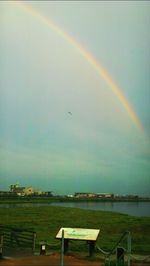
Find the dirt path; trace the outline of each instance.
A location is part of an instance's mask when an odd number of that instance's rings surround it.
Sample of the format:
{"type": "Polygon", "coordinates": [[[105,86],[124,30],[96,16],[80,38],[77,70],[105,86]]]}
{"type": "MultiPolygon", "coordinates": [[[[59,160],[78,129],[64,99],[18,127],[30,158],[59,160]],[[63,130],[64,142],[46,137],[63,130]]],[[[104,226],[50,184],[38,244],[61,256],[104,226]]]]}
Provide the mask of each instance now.
{"type": "MultiPolygon", "coordinates": [[[[21,258],[7,258],[0,260],[0,266],[60,266],[60,254],[56,253],[55,254],[48,256],[33,256],[21,258]]],[[[87,259],[81,259],[76,257],[72,255],[66,255],[64,258],[64,262],[65,266],[102,266],[105,264],[99,261],[90,261],[87,259]]],[[[148,266],[148,264],[138,264],[134,263],[130,266],[148,266]]]]}
{"type": "MultiPolygon", "coordinates": [[[[11,259],[13,258],[5,259],[0,261],[0,266],[60,266],[60,254],[57,254],[59,253],[48,256],[33,256],[29,257],[19,258],[11,259]]],[[[68,255],[64,257],[65,266],[99,266],[101,265],[100,262],[90,261],[77,258],[73,256],[68,255]]]]}

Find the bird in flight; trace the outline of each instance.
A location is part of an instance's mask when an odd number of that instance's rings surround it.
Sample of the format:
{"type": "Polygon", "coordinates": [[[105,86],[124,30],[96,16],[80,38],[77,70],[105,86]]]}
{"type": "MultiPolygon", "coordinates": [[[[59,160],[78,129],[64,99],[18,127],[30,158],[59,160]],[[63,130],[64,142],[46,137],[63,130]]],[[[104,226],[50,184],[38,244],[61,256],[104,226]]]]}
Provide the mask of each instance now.
{"type": "Polygon", "coordinates": [[[68,114],[71,115],[73,114],[69,111],[68,114]]]}

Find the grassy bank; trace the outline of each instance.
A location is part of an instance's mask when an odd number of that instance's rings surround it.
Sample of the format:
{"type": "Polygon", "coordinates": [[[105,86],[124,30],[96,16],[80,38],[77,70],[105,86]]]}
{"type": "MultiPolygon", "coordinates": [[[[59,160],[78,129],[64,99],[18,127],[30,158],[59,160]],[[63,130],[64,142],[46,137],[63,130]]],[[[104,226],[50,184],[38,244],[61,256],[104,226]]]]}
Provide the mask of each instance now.
{"type": "MultiPolygon", "coordinates": [[[[140,217],[134,217],[123,214],[99,211],[85,210],[52,206],[43,206],[45,207],[40,207],[8,208],[0,208],[0,223],[4,225],[9,225],[19,227],[34,229],[37,233],[37,244],[41,240],[46,240],[50,243],[59,243],[59,240],[55,239],[56,234],[61,227],[72,227],[95,228],[101,230],[100,235],[98,241],[98,245],[102,248],[106,250],[110,250],[116,243],[116,242],[120,237],[123,232],[127,230],[131,232],[132,238],[132,249],[133,253],[145,254],[149,254],[150,246],[150,218],[148,217],[138,218],[140,217]]],[[[85,246],[85,242],[80,245],[77,240],[73,242],[71,248],[73,250],[87,250],[87,247],[85,246]]]]}

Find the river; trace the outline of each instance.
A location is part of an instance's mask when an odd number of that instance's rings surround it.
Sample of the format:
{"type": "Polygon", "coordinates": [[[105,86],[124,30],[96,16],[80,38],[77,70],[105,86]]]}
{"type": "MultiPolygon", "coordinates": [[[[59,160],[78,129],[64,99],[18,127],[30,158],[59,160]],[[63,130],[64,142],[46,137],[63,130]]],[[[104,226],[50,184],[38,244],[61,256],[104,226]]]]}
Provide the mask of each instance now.
{"type": "Polygon", "coordinates": [[[0,207],[10,208],[21,207],[33,207],[38,206],[36,207],[43,206],[57,206],[68,207],[84,209],[100,211],[106,211],[117,212],[126,214],[134,216],[140,216],[138,217],[145,216],[150,217],[150,202],[91,202],[87,201],[89,202],[62,202],[42,203],[32,203],[6,204],[0,204],[0,207]]]}
{"type": "Polygon", "coordinates": [[[56,206],[69,207],[85,209],[101,211],[106,211],[117,212],[135,216],[149,216],[150,218],[150,202],[61,202],[58,203],[53,203],[50,205],[56,206]]]}

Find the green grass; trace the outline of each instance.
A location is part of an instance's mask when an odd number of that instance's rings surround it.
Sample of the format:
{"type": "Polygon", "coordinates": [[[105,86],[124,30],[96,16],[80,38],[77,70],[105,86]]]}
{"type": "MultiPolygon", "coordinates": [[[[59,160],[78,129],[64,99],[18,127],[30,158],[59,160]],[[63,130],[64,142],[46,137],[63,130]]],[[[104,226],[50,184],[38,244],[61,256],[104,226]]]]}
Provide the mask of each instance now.
{"type": "MultiPolygon", "coordinates": [[[[55,237],[58,231],[62,227],[78,227],[96,229],[100,229],[100,234],[97,242],[99,246],[103,249],[108,251],[112,249],[121,236],[122,233],[127,230],[131,232],[132,240],[132,252],[139,254],[149,254],[150,246],[150,217],[145,217],[139,218],[123,214],[109,212],[89,210],[84,210],[73,208],[69,208],[53,206],[44,206],[40,207],[28,207],[4,208],[0,207],[0,224],[14,226],[18,227],[31,229],[31,228],[37,232],[37,243],[42,240],[48,241],[48,243],[59,243],[59,240],[56,240],[55,237]]],[[[72,241],[70,246],[71,250],[88,250],[85,242],[72,241]]],[[[123,246],[126,247],[126,243],[124,240],[123,246]]]]}

